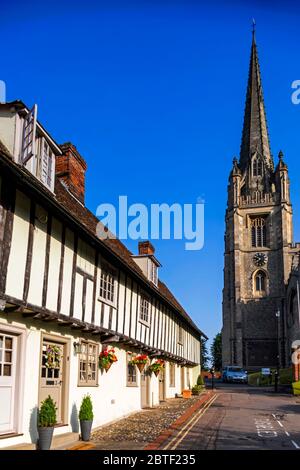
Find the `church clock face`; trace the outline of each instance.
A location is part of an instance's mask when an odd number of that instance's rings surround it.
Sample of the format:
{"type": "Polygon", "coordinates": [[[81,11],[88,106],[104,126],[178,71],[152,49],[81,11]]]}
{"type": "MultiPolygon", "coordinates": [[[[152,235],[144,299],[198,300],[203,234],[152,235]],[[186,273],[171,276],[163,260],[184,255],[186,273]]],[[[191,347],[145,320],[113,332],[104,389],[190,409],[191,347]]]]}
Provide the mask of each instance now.
{"type": "Polygon", "coordinates": [[[267,258],[266,254],[262,253],[256,253],[253,257],[253,261],[256,266],[262,266],[266,264],[267,258]]]}

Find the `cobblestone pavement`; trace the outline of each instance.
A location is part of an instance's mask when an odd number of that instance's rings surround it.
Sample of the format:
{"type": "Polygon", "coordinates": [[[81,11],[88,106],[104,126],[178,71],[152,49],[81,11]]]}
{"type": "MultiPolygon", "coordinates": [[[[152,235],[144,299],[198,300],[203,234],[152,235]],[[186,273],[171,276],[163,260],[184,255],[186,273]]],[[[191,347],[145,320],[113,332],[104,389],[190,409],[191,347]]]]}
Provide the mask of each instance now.
{"type": "Polygon", "coordinates": [[[148,443],[153,441],[163,430],[167,428],[192,405],[200,398],[197,396],[189,399],[177,398],[168,399],[155,408],[142,410],[118,421],[112,424],[105,425],[93,433],[92,440],[96,450],[122,450],[129,449],[134,450],[143,449],[148,443]]]}

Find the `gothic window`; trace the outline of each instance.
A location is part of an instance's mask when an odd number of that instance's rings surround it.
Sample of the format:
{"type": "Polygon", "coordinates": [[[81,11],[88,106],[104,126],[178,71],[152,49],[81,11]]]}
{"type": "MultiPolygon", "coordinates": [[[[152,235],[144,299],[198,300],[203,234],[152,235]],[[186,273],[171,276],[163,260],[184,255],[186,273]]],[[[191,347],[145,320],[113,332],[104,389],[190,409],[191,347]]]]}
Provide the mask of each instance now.
{"type": "Polygon", "coordinates": [[[254,158],[253,160],[252,167],[252,172],[253,176],[262,176],[262,163],[261,159],[254,158]]]}
{"type": "Polygon", "coordinates": [[[266,274],[262,271],[258,271],[255,275],[254,283],[255,287],[255,291],[258,293],[262,293],[266,291],[266,274]]]}
{"type": "Polygon", "coordinates": [[[289,305],[289,316],[288,321],[291,327],[293,325],[298,315],[298,305],[297,292],[294,290],[292,290],[292,292],[290,296],[289,305]]]}
{"type": "Polygon", "coordinates": [[[251,241],[252,247],[265,247],[266,245],[266,221],[264,217],[259,217],[251,219],[251,241]]]}

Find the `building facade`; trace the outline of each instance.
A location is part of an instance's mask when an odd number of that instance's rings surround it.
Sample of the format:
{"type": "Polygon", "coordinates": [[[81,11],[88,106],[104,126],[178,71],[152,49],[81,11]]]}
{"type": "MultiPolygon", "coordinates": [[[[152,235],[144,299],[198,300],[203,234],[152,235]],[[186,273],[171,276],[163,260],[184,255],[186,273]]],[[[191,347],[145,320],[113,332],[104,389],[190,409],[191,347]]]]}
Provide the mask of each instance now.
{"type": "Polygon", "coordinates": [[[138,255],[133,255],[118,239],[102,240],[97,236],[98,219],[84,206],[86,163],[72,143],[58,146],[38,120],[36,106],[31,111],[20,101],[0,105],[0,298],[0,448],[37,440],[37,411],[42,399],[51,394],[57,405],[57,425],[55,435],[78,430],[78,413],[82,397],[89,392],[94,406],[93,427],[97,427],[144,407],[151,407],[195,384],[200,368],[200,337],[205,336],[198,328],[159,277],[160,264],[154,254],[154,249],[150,242],[140,242],[138,255]],[[164,360],[164,368],[158,377],[149,373],[147,367],[142,373],[129,361],[139,352],[147,355],[151,364],[159,358],[164,360]],[[114,348],[117,360],[107,372],[98,368],[99,354],[107,348],[114,348]]]}
{"type": "Polygon", "coordinates": [[[293,243],[293,220],[288,169],[284,161],[283,154],[279,151],[278,160],[274,165],[269,139],[255,36],[255,30],[253,35],[242,137],[239,161],[235,157],[229,179],[226,217],[223,304],[223,328],[222,332],[223,352],[223,365],[235,364],[253,370],[271,366],[285,367],[291,360],[291,346],[288,340],[290,327],[287,318],[287,287],[295,260],[298,256],[300,245],[293,243]]]}

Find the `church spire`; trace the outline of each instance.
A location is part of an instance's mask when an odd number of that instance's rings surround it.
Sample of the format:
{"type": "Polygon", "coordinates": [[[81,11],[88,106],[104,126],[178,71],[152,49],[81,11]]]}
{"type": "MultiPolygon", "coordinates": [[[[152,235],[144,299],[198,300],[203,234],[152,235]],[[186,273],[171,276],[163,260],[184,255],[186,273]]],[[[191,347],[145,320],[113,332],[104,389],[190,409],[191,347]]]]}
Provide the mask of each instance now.
{"type": "Polygon", "coordinates": [[[246,100],[240,155],[240,167],[243,172],[246,169],[253,154],[256,154],[262,157],[265,163],[269,168],[273,169],[273,161],[271,153],[266,118],[262,87],[260,70],[257,51],[255,32],[255,22],[253,19],[252,41],[248,82],[246,100]]]}

